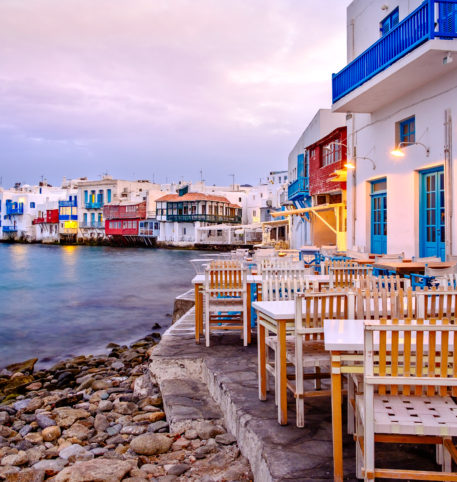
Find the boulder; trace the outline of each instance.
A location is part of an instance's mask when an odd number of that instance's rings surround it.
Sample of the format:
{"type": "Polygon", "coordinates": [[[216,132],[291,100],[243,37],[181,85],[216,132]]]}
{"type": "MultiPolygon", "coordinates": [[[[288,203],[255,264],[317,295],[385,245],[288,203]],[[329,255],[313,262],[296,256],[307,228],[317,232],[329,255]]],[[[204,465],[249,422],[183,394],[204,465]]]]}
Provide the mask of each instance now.
{"type": "Polygon", "coordinates": [[[27,372],[29,373],[33,373],[34,367],[36,363],[38,360],[37,358],[33,358],[22,362],[12,364],[7,366],[6,369],[11,372],[15,373],[16,372],[21,372],[23,373],[27,372]]]}
{"type": "Polygon", "coordinates": [[[42,431],[42,436],[44,441],[50,442],[55,440],[59,438],[61,434],[61,430],[60,427],[56,426],[51,426],[44,428],[42,431]]]}
{"type": "Polygon", "coordinates": [[[173,439],[161,434],[153,433],[147,433],[134,438],[131,443],[130,447],[134,452],[140,455],[154,455],[164,453],[168,451],[173,443],[173,439]]]}
{"type": "Polygon", "coordinates": [[[124,477],[132,468],[132,466],[129,462],[120,460],[113,459],[109,460],[99,458],[94,460],[81,462],[77,462],[72,466],[66,468],[59,473],[55,479],[55,482],[98,482],[102,481],[109,482],[116,482],[121,481],[124,477]]]}

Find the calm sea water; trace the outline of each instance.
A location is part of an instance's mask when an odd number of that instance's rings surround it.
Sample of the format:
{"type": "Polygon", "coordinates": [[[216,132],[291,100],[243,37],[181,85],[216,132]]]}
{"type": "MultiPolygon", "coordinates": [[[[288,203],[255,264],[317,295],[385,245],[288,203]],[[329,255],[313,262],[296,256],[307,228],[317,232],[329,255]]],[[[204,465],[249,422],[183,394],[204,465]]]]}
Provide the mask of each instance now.
{"type": "Polygon", "coordinates": [[[121,344],[131,342],[149,333],[156,322],[164,328],[170,325],[174,298],[189,288],[194,271],[189,261],[200,253],[188,251],[130,248],[126,249],[103,247],[25,245],[18,244],[10,245],[0,244],[0,366],[38,356],[42,367],[72,355],[103,352],[107,343],[113,342],[121,344]]]}

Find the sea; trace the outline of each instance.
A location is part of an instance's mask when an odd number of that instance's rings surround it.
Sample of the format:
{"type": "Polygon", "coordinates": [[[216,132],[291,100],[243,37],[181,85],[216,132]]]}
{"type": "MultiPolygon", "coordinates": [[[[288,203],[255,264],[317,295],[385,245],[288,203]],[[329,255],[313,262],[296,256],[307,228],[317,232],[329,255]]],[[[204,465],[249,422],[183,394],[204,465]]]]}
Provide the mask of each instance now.
{"type": "Polygon", "coordinates": [[[43,245],[37,244],[0,244],[0,368],[12,363],[35,357],[39,359],[38,366],[42,368],[48,367],[60,360],[82,354],[97,354],[107,352],[106,346],[109,342],[128,344],[154,331],[162,332],[171,324],[174,298],[191,288],[191,281],[195,272],[189,260],[205,253],[186,250],[43,245]],[[152,328],[158,322],[160,329],[152,328]]]}

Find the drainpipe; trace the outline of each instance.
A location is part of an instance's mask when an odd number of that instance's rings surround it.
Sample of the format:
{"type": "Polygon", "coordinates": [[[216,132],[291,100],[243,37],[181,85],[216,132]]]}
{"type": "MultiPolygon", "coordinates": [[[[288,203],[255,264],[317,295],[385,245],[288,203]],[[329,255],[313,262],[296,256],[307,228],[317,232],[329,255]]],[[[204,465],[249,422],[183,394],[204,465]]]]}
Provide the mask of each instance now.
{"type": "Polygon", "coordinates": [[[452,118],[450,109],[445,109],[445,116],[444,128],[445,138],[444,155],[445,161],[444,178],[445,184],[445,244],[446,258],[448,259],[453,256],[453,241],[452,237],[453,215],[453,173],[452,150],[452,118]]]}

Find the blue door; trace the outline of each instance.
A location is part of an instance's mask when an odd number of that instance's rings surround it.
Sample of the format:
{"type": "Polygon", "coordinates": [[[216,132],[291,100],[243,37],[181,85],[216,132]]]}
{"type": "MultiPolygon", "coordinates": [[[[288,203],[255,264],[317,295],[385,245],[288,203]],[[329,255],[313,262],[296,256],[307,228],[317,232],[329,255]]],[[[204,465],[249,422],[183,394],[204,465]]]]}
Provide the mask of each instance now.
{"type": "Polygon", "coordinates": [[[386,179],[381,179],[371,183],[371,252],[375,254],[385,254],[387,251],[387,195],[386,188],[387,186],[386,179]]]}
{"type": "Polygon", "coordinates": [[[424,171],[421,174],[420,218],[420,256],[437,256],[444,260],[445,258],[445,217],[444,194],[444,169],[441,167],[437,169],[424,171]]]}
{"type": "Polygon", "coordinates": [[[453,3],[439,3],[439,31],[438,35],[441,37],[454,36],[457,32],[457,4],[453,3]]]}

